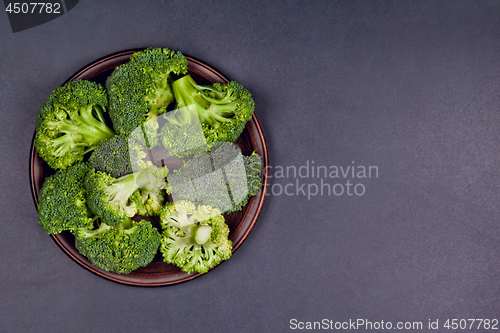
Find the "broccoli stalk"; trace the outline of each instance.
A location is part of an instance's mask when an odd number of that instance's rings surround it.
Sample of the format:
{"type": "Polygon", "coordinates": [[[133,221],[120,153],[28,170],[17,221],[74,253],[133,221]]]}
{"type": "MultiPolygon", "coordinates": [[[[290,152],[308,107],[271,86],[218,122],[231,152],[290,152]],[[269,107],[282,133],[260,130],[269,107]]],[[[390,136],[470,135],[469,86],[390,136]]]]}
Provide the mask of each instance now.
{"type": "Polygon", "coordinates": [[[35,146],[41,157],[54,169],[63,169],[72,164],[83,159],[86,153],[95,149],[100,141],[114,136],[115,134],[106,124],[103,114],[108,104],[107,96],[102,86],[89,81],[77,80],[68,83],[52,92],[38,114],[36,131],[35,146]]]}
{"type": "Polygon", "coordinates": [[[165,201],[165,192],[170,195],[170,188],[164,181],[169,170],[165,167],[159,168],[155,166],[150,166],[141,173],[147,175],[148,181],[144,180],[138,191],[139,195],[135,197],[138,209],[137,214],[145,216],[157,216],[159,215],[165,201]]]}
{"type": "Polygon", "coordinates": [[[60,105],[54,107],[62,109],[66,113],[67,117],[58,117],[63,114],[59,112],[57,120],[47,122],[47,129],[58,133],[61,135],[52,141],[52,145],[54,152],[53,156],[61,157],[69,152],[74,151],[86,153],[87,149],[92,150],[97,142],[110,137],[115,136],[113,132],[105,123],[99,106],[94,105],[90,105],[80,108],[79,112],[71,112],[60,105]]]}
{"type": "Polygon", "coordinates": [[[207,142],[235,142],[242,132],[247,121],[251,119],[255,106],[250,93],[240,84],[233,81],[227,84],[214,83],[210,86],[198,85],[190,75],[186,75],[172,83],[172,88],[174,93],[178,108],[194,105],[198,114],[199,120],[203,129],[207,142]]]}
{"type": "Polygon", "coordinates": [[[182,107],[190,105],[195,105],[200,121],[212,127],[218,127],[220,123],[228,121],[234,116],[236,105],[235,101],[231,99],[232,91],[226,92],[218,91],[208,86],[198,85],[190,75],[187,75],[174,82],[173,88],[174,94],[178,103],[178,107],[182,107]],[[214,93],[219,99],[212,98],[207,94],[203,94],[204,91],[214,93]]]}
{"type": "MultiPolygon", "coordinates": [[[[83,228],[77,229],[75,233],[81,237],[79,238],[88,238],[88,239],[92,238],[96,239],[100,237],[103,234],[112,228],[112,227],[104,223],[100,223],[98,228],[94,229],[88,228],[83,228]]],[[[98,219],[94,220],[95,221],[98,219]]]]}
{"type": "Polygon", "coordinates": [[[200,225],[196,226],[193,226],[189,232],[189,233],[193,235],[190,241],[199,245],[203,245],[207,243],[209,240],[211,235],[212,229],[212,227],[207,225],[200,225]]]}
{"type": "Polygon", "coordinates": [[[130,217],[134,216],[137,210],[136,205],[128,203],[133,194],[142,186],[146,185],[149,181],[145,173],[139,173],[138,175],[134,174],[130,174],[119,178],[111,183],[106,189],[106,200],[114,207],[119,207],[130,217]]]}
{"type": "Polygon", "coordinates": [[[174,96],[171,88],[172,80],[171,76],[167,73],[159,76],[154,82],[154,88],[153,92],[145,97],[146,102],[148,102],[149,106],[149,112],[147,116],[146,121],[154,119],[155,117],[164,112],[164,109],[174,101],[174,96]]]}
{"type": "Polygon", "coordinates": [[[137,206],[138,208],[137,214],[144,216],[158,216],[165,200],[165,195],[163,190],[159,186],[151,189],[144,188],[139,190],[140,194],[141,195],[137,198],[141,200],[137,206]]]}

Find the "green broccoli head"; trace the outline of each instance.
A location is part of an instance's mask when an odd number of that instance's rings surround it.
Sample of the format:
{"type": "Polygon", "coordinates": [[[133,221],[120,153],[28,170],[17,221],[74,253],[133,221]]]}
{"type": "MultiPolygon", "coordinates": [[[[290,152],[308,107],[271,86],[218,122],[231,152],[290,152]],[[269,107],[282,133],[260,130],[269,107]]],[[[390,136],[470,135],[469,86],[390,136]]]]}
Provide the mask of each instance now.
{"type": "Polygon", "coordinates": [[[246,206],[250,198],[255,195],[259,192],[262,184],[261,182],[262,162],[261,156],[254,151],[250,156],[243,156],[247,183],[246,190],[246,196],[239,201],[234,203],[232,208],[225,212],[227,214],[241,210],[245,206],[246,206]]]}
{"type": "Polygon", "coordinates": [[[160,235],[157,229],[152,227],[151,223],[143,220],[138,222],[129,219],[116,226],[112,226],[102,223],[95,229],[89,228],[80,228],[74,232],[75,238],[75,245],[79,252],[88,258],[92,264],[104,270],[123,274],[127,274],[140,267],[144,267],[153,260],[160,244],[160,235]]]}
{"type": "Polygon", "coordinates": [[[116,68],[108,79],[106,83],[110,101],[110,115],[115,129],[119,134],[128,135],[136,128],[148,120],[153,120],[160,114],[164,113],[168,105],[175,100],[171,87],[171,73],[180,74],[187,74],[187,61],[181,52],[177,52],[164,48],[150,48],[132,55],[129,62],[116,68]]]}
{"type": "Polygon", "coordinates": [[[138,214],[144,216],[159,216],[162,208],[165,202],[166,194],[170,194],[170,189],[164,180],[167,176],[169,170],[165,167],[157,167],[152,165],[142,171],[148,176],[148,182],[146,186],[142,186],[138,191],[136,196],[134,196],[138,214]]]}
{"type": "Polygon", "coordinates": [[[136,203],[138,208],[137,215],[148,216],[159,216],[162,207],[165,201],[165,192],[159,188],[149,190],[147,189],[141,189],[139,194],[136,199],[136,203]]]}
{"type": "Polygon", "coordinates": [[[168,179],[169,185],[176,197],[183,200],[187,200],[217,208],[223,213],[228,214],[242,209],[253,195],[257,194],[261,186],[262,159],[255,151],[249,156],[243,156],[238,148],[232,144],[224,143],[214,143],[210,153],[191,159],[185,163],[182,167],[171,174],[168,179]]]}
{"type": "Polygon", "coordinates": [[[201,206],[196,207],[192,202],[184,201],[168,202],[161,212],[160,216],[162,229],[160,250],[166,262],[174,264],[189,274],[192,272],[205,273],[220,262],[230,258],[232,254],[232,242],[228,239],[229,233],[229,229],[222,216],[219,210],[208,206],[201,206]]]}
{"type": "Polygon", "coordinates": [[[195,107],[192,104],[185,107],[179,108],[163,115],[165,123],[160,132],[159,137],[162,144],[167,150],[169,155],[181,158],[190,158],[207,153],[209,148],[207,144],[203,130],[195,107]]]}
{"type": "Polygon", "coordinates": [[[136,181],[136,175],[132,173],[119,178],[115,178],[103,172],[90,169],[87,174],[84,180],[84,185],[87,192],[87,200],[89,208],[98,216],[102,218],[104,223],[114,226],[123,223],[133,216],[137,214],[137,207],[133,196],[139,187],[136,181]]]}
{"type": "Polygon", "coordinates": [[[63,169],[83,159],[87,152],[93,150],[100,141],[114,136],[114,132],[106,125],[103,115],[108,105],[107,93],[102,86],[93,82],[82,80],[77,80],[69,82],[53,91],[40,110],[37,116],[35,146],[39,154],[48,165],[54,169],[63,169]]]}
{"type": "Polygon", "coordinates": [[[173,192],[174,199],[189,200],[197,203],[214,207],[224,212],[232,208],[233,204],[225,175],[222,169],[216,169],[213,164],[213,161],[210,154],[206,154],[189,160],[179,169],[174,171],[168,178],[168,182],[173,192]]]}
{"type": "Polygon", "coordinates": [[[138,213],[149,212],[144,215],[154,215],[158,209],[155,205],[162,205],[164,197],[161,192],[165,185],[164,177],[166,171],[162,168],[153,167],[150,169],[132,173],[119,178],[115,178],[105,173],[90,168],[84,180],[84,185],[87,192],[87,197],[88,207],[108,225],[114,226],[123,223],[138,213]]]}
{"type": "Polygon", "coordinates": [[[117,135],[101,142],[91,155],[88,162],[90,167],[108,174],[114,177],[120,177],[132,173],[133,171],[130,159],[129,148],[127,137],[119,135],[117,135]]]}
{"type": "Polygon", "coordinates": [[[57,171],[54,175],[47,177],[40,192],[38,210],[38,223],[46,233],[59,233],[66,230],[72,230],[92,226],[92,218],[93,214],[87,209],[86,192],[83,186],[83,180],[88,169],[87,165],[81,161],[77,163],[63,170],[57,171]]]}
{"type": "Polygon", "coordinates": [[[250,93],[240,84],[233,81],[227,84],[214,83],[210,86],[198,85],[191,76],[187,75],[172,83],[172,88],[174,93],[178,108],[194,105],[198,114],[201,125],[207,142],[235,142],[237,138],[241,135],[247,121],[251,119],[255,106],[250,93]]]}

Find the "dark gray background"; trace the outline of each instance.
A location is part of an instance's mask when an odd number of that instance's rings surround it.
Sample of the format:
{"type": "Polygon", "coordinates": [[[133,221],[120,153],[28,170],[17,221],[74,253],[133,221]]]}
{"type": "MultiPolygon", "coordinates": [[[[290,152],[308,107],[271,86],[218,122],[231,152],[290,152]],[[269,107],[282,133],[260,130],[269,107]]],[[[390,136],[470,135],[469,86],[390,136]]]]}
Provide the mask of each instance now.
{"type": "MultiPolygon", "coordinates": [[[[298,1],[240,2],[220,1],[81,1],[72,11],[48,23],[13,34],[4,11],[0,15],[0,203],[2,239],[0,243],[0,332],[288,332],[292,318],[302,321],[365,319],[372,321],[423,321],[440,319],[441,331],[446,318],[500,318],[500,203],[500,1],[298,1]],[[364,183],[367,192],[362,196],[335,196],[269,195],[253,232],[230,260],[208,274],[185,284],[156,288],[139,288],[117,284],[96,276],[72,261],[39,227],[29,185],[28,161],[36,114],[50,92],[80,68],[94,60],[117,51],[148,46],[167,47],[197,57],[248,88],[256,99],[256,112],[264,127],[272,166],[300,166],[313,161],[318,165],[377,165],[379,178],[350,181],[364,183]]],[[[296,179],[273,179],[270,183],[284,185],[296,179]]],[[[303,182],[318,183],[319,179],[298,179],[303,182]]]]}

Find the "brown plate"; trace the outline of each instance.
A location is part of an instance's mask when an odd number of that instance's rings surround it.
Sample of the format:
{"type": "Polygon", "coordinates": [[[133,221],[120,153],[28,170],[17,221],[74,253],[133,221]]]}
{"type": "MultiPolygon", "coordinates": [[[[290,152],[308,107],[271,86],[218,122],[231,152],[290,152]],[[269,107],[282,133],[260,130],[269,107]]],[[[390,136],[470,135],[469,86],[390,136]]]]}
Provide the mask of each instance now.
{"type": "MultiPolygon", "coordinates": [[[[128,274],[118,274],[104,271],[92,265],[88,259],[79,253],[74,244],[74,236],[69,232],[51,235],[60,248],[78,263],[95,274],[110,280],[128,285],[145,286],[159,286],[175,284],[193,279],[201,275],[197,273],[188,275],[175,266],[164,262],[159,252],[151,263],[128,274]]],[[[263,171],[261,175],[263,187],[259,193],[250,199],[248,204],[241,211],[225,215],[226,221],[230,229],[230,238],[233,243],[233,252],[237,250],[253,228],[261,211],[266,196],[268,156],[266,143],[262,128],[255,113],[240,137],[236,142],[244,155],[249,155],[255,150],[263,158],[263,171]]],[[[143,49],[135,49],[121,52],[105,57],[90,64],[79,71],[70,78],[66,82],[78,79],[83,79],[97,82],[103,84],[115,67],[127,62],[132,54],[143,49]]],[[[30,179],[33,198],[36,206],[38,206],[38,198],[45,178],[55,173],[39,156],[32,141],[30,160],[30,179]]],[[[230,81],[219,72],[195,58],[187,56],[188,64],[188,72],[199,84],[208,84],[216,82],[225,83],[230,81]]],[[[153,220],[153,225],[158,222],[153,220]]]]}

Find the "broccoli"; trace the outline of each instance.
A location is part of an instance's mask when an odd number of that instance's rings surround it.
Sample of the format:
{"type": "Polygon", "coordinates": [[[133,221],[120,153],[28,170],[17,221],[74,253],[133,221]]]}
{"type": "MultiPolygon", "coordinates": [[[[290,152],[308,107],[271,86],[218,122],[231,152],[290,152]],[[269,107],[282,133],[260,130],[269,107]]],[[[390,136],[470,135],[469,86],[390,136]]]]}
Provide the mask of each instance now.
{"type": "Polygon", "coordinates": [[[156,118],[155,119],[146,121],[146,122],[135,129],[128,135],[128,149],[131,166],[134,172],[147,168],[154,164],[151,151],[157,146],[158,140],[157,130],[158,126],[158,122],[156,118]]]}
{"type": "Polygon", "coordinates": [[[110,103],[109,113],[115,129],[119,134],[128,135],[135,129],[148,120],[154,120],[159,115],[166,111],[166,107],[174,101],[174,97],[171,87],[171,73],[180,74],[187,74],[187,61],[181,52],[177,52],[164,48],[149,48],[143,51],[133,54],[129,62],[116,68],[106,82],[110,103]]]}
{"type": "Polygon", "coordinates": [[[129,148],[127,137],[119,135],[117,135],[101,142],[91,155],[88,162],[90,167],[108,174],[116,178],[132,173],[133,171],[130,159],[129,148]]]}
{"type": "Polygon", "coordinates": [[[195,107],[191,104],[186,107],[179,108],[163,115],[165,121],[165,125],[162,128],[159,135],[161,142],[171,156],[175,156],[179,158],[192,158],[206,153],[209,148],[207,144],[199,118],[195,107]]]}
{"type": "Polygon", "coordinates": [[[138,189],[139,195],[134,197],[136,204],[138,214],[144,216],[160,216],[160,211],[164,204],[166,196],[166,194],[170,194],[170,187],[165,183],[165,179],[169,170],[165,167],[160,168],[155,166],[150,166],[142,172],[146,172],[148,179],[148,184],[138,189]]]}
{"type": "Polygon", "coordinates": [[[139,197],[135,198],[136,202],[137,210],[138,215],[147,216],[159,216],[161,208],[162,208],[165,201],[165,194],[163,190],[157,187],[153,189],[139,189],[139,197]]]}
{"type": "Polygon", "coordinates": [[[185,163],[183,167],[173,172],[168,179],[169,185],[177,199],[187,200],[214,207],[226,214],[241,210],[248,202],[248,200],[260,190],[261,184],[260,174],[262,169],[261,157],[254,151],[251,156],[242,156],[238,148],[226,143],[219,143],[214,145],[212,151],[208,154],[194,158],[185,163]]]}
{"type": "Polygon", "coordinates": [[[145,128],[141,125],[138,129],[134,130],[128,137],[129,154],[131,166],[134,172],[142,170],[152,166],[154,164],[146,158],[150,152],[147,146],[146,139],[143,134],[142,129],[145,128]]]}
{"type": "MultiPolygon", "coordinates": [[[[114,226],[124,222],[135,215],[137,211],[136,203],[136,199],[132,197],[139,187],[136,181],[136,176],[134,173],[123,176],[119,178],[115,178],[103,172],[90,169],[83,182],[87,192],[87,200],[89,208],[97,215],[101,217],[106,224],[114,226]]],[[[141,183],[148,180],[141,177],[141,183]]]]}
{"type": "Polygon", "coordinates": [[[214,83],[210,86],[198,85],[191,76],[187,75],[171,83],[178,109],[179,108],[194,105],[198,114],[201,125],[207,142],[235,142],[242,132],[247,121],[251,119],[255,106],[250,93],[240,84],[233,81],[227,84],[214,83]]]}
{"type": "MultiPolygon", "coordinates": [[[[248,202],[251,197],[257,194],[260,190],[262,184],[260,175],[262,170],[262,161],[261,156],[254,151],[250,156],[243,156],[243,160],[245,168],[246,178],[247,182],[246,191],[246,196],[239,201],[239,202],[235,200],[233,207],[224,213],[228,214],[237,211],[241,210],[248,202]]],[[[228,178],[232,177],[226,173],[228,178]]],[[[233,194],[235,190],[231,187],[233,194]]],[[[241,191],[237,191],[239,193],[245,193],[241,191]]]]}
{"type": "Polygon", "coordinates": [[[97,215],[102,218],[104,223],[114,226],[124,222],[139,213],[158,214],[159,212],[158,206],[162,206],[164,197],[160,192],[162,187],[164,187],[164,173],[153,169],[148,171],[142,171],[129,174],[119,178],[115,178],[105,173],[90,168],[84,180],[84,185],[87,192],[87,200],[89,208],[97,215]]]}
{"type": "Polygon", "coordinates": [[[174,200],[187,200],[201,204],[218,208],[221,212],[225,212],[233,207],[233,203],[230,196],[227,182],[223,170],[219,168],[215,169],[211,153],[210,153],[188,160],[180,169],[176,170],[169,176],[167,180],[172,190],[174,200]]]}
{"type": "Polygon", "coordinates": [[[82,80],[77,80],[69,82],[53,91],[38,113],[36,123],[36,130],[35,147],[42,159],[53,169],[63,169],[78,161],[82,161],[86,153],[93,150],[100,141],[116,135],[106,124],[103,114],[108,106],[108,101],[106,92],[102,86],[93,82],[82,80]]]}
{"type": "Polygon", "coordinates": [[[232,254],[232,242],[228,239],[229,233],[229,229],[222,216],[219,210],[208,206],[201,206],[196,207],[192,202],[184,201],[168,202],[161,211],[160,220],[162,229],[160,250],[166,262],[176,265],[183,271],[189,274],[192,272],[205,273],[213,267],[223,260],[229,259],[232,254]]]}
{"type": "Polygon", "coordinates": [[[59,233],[66,230],[74,230],[79,228],[92,226],[92,218],[93,214],[88,210],[86,202],[86,193],[83,184],[83,180],[88,168],[86,164],[82,162],[78,162],[73,165],[63,170],[59,170],[53,175],[46,178],[40,193],[38,209],[38,223],[46,233],[59,233]]]}
{"type": "Polygon", "coordinates": [[[123,223],[113,227],[101,222],[96,229],[88,228],[80,228],[74,232],[75,238],[75,245],[79,252],[88,258],[92,264],[104,270],[123,274],[127,274],[140,267],[144,267],[153,260],[160,244],[160,235],[157,229],[152,226],[150,222],[144,220],[137,222],[127,218],[123,223]]]}

